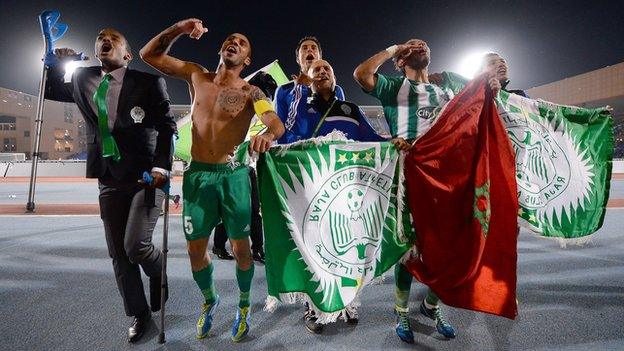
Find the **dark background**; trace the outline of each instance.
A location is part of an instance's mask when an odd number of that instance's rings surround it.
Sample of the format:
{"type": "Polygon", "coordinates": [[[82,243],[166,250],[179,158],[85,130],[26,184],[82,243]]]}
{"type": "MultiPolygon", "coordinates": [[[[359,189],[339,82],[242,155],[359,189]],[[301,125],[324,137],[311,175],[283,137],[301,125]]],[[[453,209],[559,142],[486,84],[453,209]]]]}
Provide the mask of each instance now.
{"type": "MultiPolygon", "coordinates": [[[[57,43],[57,47],[72,47],[93,57],[93,41],[101,28],[113,27],[125,34],[133,47],[135,58],[130,66],[136,69],[152,71],[138,58],[138,51],[151,37],[180,19],[195,17],[202,19],[209,31],[199,42],[183,37],[174,44],[172,54],[182,59],[197,62],[212,70],[218,62],[217,52],[227,33],[240,32],[248,34],[253,46],[253,64],[243,72],[244,76],[278,58],[287,75],[298,72],[293,51],[299,39],[306,35],[315,35],[321,40],[324,56],[334,67],[338,82],[345,90],[348,99],[360,104],[378,104],[375,100],[362,93],[352,78],[353,69],[363,60],[394,43],[400,43],[414,37],[427,40],[432,52],[431,73],[443,70],[457,71],[461,59],[471,53],[493,50],[500,52],[509,62],[512,80],[510,87],[526,89],[624,61],[624,1],[491,1],[479,0],[462,2],[444,1],[210,1],[197,2],[173,1],[164,2],[131,1],[0,1],[0,86],[37,95],[43,44],[36,16],[45,9],[55,9],[61,12],[60,22],[70,24],[69,32],[57,43]]],[[[185,82],[167,79],[173,104],[186,104],[190,102],[185,82]]],[[[385,64],[381,71],[389,73],[395,72],[390,64],[385,64]]],[[[84,64],[98,64],[93,60],[84,64]]]]}

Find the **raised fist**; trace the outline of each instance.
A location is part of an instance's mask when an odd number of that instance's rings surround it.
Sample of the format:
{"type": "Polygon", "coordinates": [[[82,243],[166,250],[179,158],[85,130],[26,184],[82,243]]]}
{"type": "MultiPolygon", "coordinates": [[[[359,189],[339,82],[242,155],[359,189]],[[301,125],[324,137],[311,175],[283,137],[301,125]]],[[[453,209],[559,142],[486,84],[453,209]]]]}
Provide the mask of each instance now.
{"type": "Polygon", "coordinates": [[[196,18],[192,18],[184,20],[177,23],[177,26],[182,29],[183,33],[188,34],[191,38],[195,39],[199,39],[204,33],[208,32],[208,29],[203,26],[202,21],[196,18]]]}

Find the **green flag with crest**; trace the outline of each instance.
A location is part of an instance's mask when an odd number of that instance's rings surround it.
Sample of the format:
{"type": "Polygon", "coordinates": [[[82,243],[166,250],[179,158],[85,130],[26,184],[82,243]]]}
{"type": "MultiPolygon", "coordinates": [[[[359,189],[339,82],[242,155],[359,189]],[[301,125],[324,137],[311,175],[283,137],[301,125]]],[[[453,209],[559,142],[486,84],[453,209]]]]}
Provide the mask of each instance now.
{"type": "Polygon", "coordinates": [[[516,177],[518,186],[519,210],[519,223],[544,236],[565,239],[562,243],[584,242],[586,236],[596,231],[602,226],[609,194],[613,151],[613,134],[611,113],[605,108],[591,109],[554,104],[540,100],[534,100],[501,91],[497,100],[499,114],[503,121],[516,155],[516,177]]]}
{"type": "Polygon", "coordinates": [[[400,239],[403,228],[399,199],[402,188],[399,183],[401,162],[396,148],[390,143],[359,143],[327,140],[322,138],[273,148],[262,157],[258,165],[263,222],[266,235],[266,267],[269,296],[267,304],[270,310],[278,301],[286,302],[307,301],[316,312],[320,323],[332,322],[347,308],[353,306],[362,288],[391,268],[412,247],[400,239]]]}

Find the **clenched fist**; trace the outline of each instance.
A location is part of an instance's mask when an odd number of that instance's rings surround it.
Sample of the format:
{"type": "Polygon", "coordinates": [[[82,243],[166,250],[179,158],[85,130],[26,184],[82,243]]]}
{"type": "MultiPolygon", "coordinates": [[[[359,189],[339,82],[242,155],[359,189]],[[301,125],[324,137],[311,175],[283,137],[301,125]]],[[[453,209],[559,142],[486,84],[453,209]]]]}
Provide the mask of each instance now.
{"type": "Polygon", "coordinates": [[[200,39],[200,38],[204,33],[208,32],[208,29],[204,27],[201,20],[194,18],[183,20],[177,23],[177,26],[182,29],[183,33],[188,34],[190,38],[196,39],[200,39]]]}

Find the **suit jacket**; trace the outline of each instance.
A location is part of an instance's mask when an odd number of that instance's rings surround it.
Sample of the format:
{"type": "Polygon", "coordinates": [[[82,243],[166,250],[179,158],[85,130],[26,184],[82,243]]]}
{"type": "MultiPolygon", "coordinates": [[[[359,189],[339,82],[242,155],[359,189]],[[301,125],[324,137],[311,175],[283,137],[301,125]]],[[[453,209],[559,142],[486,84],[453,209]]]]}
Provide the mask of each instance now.
{"type": "Polygon", "coordinates": [[[89,103],[93,93],[87,93],[85,85],[89,77],[101,77],[101,66],[77,68],[70,83],[64,83],[63,78],[64,72],[57,65],[49,68],[44,97],[53,100],[67,102],[75,102],[83,115],[86,125],[87,163],[86,178],[111,178],[134,182],[141,178],[143,172],[158,167],[170,170],[173,151],[172,137],[176,132],[176,124],[170,112],[170,103],[164,78],[135,70],[127,69],[123,81],[118,103],[116,120],[111,133],[120,149],[121,161],[115,162],[109,157],[103,159],[97,113],[92,108],[89,103]],[[145,112],[145,116],[141,122],[135,123],[129,112],[135,107],[139,107],[145,112]]]}

